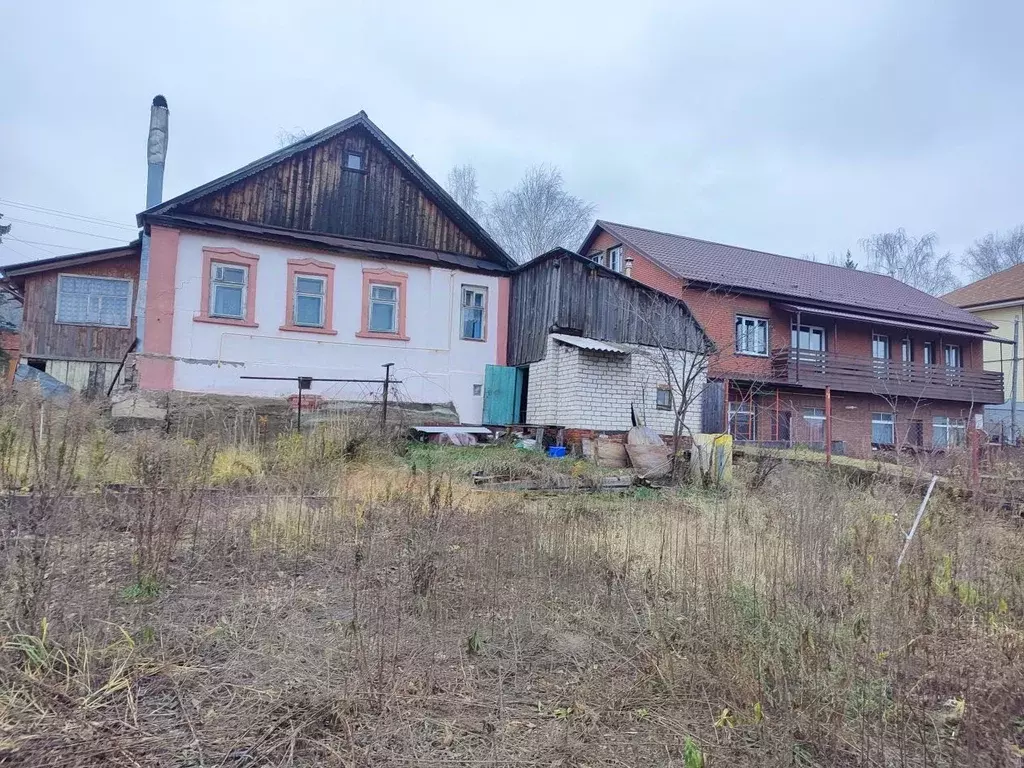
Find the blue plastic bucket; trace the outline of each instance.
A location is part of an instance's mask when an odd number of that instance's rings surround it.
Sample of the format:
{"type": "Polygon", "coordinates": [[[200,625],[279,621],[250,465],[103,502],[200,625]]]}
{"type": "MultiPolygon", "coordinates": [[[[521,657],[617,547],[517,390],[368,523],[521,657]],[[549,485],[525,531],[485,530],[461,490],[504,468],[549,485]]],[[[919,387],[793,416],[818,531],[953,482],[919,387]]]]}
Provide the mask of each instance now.
{"type": "Polygon", "coordinates": [[[567,450],[565,446],[550,446],[548,449],[548,453],[549,457],[556,458],[563,458],[567,455],[567,450]]]}

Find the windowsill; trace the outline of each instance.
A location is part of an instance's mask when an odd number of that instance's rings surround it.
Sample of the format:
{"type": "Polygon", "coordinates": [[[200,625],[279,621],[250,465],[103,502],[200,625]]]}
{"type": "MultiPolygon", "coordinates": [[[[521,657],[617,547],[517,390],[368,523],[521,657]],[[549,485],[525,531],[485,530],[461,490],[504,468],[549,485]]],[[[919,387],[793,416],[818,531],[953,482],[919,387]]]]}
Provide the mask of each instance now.
{"type": "Polygon", "coordinates": [[[130,329],[132,325],[117,325],[98,323],[79,322],[55,321],[56,326],[57,325],[103,328],[126,330],[130,329]]]}
{"type": "Polygon", "coordinates": [[[667,412],[671,412],[673,408],[662,406],[656,406],[656,410],[661,411],[667,412]]]}
{"type": "Polygon", "coordinates": [[[758,353],[737,351],[733,355],[749,357],[765,358],[769,357],[768,353],[758,353]]]}
{"type": "Polygon", "coordinates": [[[238,327],[247,327],[254,328],[258,327],[258,323],[253,322],[243,319],[223,318],[210,316],[198,315],[193,317],[194,322],[233,326],[238,327]]]}
{"type": "Polygon", "coordinates": [[[410,340],[408,336],[401,335],[398,333],[392,333],[368,331],[359,331],[354,335],[358,338],[375,339],[399,341],[408,341],[410,340]]]}
{"type": "Polygon", "coordinates": [[[337,335],[338,331],[333,329],[318,327],[290,325],[281,325],[278,330],[289,332],[308,333],[327,335],[337,335]]]}
{"type": "Polygon", "coordinates": [[[468,341],[473,342],[482,343],[487,341],[486,337],[482,338],[465,337],[463,336],[459,338],[464,341],[468,341]]]}

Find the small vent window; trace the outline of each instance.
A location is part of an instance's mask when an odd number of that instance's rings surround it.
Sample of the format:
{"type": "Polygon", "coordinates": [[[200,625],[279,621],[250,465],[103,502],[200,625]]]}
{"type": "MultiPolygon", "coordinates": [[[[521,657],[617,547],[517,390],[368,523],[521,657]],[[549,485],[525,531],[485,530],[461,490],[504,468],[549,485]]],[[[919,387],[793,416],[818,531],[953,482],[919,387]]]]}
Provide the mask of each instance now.
{"type": "Polygon", "coordinates": [[[362,153],[350,151],[346,151],[344,155],[344,167],[346,170],[359,171],[365,170],[364,165],[364,157],[362,153]]]}

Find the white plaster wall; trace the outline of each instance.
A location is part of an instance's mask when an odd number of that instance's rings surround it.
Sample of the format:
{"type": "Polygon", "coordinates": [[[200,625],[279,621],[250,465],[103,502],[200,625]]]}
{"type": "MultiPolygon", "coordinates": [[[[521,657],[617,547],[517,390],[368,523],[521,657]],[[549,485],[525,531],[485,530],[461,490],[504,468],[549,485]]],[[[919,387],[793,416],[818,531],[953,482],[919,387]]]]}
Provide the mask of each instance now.
{"type": "MultiPolygon", "coordinates": [[[[641,422],[663,434],[672,434],[674,427],[674,411],[656,409],[656,389],[659,384],[667,384],[657,349],[632,346],[629,356],[588,351],[560,343],[549,337],[543,359],[530,365],[527,395],[527,420],[531,423],[560,425],[569,428],[605,431],[627,431],[631,426],[631,405],[635,408],[641,422]]],[[[701,399],[698,395],[685,414],[684,423],[694,432],[700,432],[701,399]]],[[[682,380],[686,367],[694,364],[692,355],[680,353],[674,364],[677,376],[682,380]]],[[[695,391],[702,393],[706,379],[703,375],[694,384],[695,391]]]]}
{"type": "MultiPolygon", "coordinates": [[[[232,237],[181,232],[178,254],[172,345],[175,390],[240,395],[285,396],[295,393],[295,383],[242,380],[241,375],[381,379],[384,363],[395,362],[392,376],[404,382],[392,390],[401,400],[422,403],[453,403],[463,423],[481,423],[482,397],[473,395],[473,384],[483,384],[485,365],[496,363],[498,318],[498,278],[431,266],[418,266],[290,248],[232,237]],[[194,322],[201,309],[203,247],[235,248],[259,256],[254,328],[194,322]],[[311,258],[335,264],[333,322],[335,336],[279,330],[285,319],[288,259],[311,258]],[[407,274],[406,341],[359,339],[355,334],[360,330],[362,306],[362,269],[386,268],[407,274]],[[487,341],[467,341],[460,338],[460,292],[462,284],[483,286],[488,289],[487,341]]],[[[367,385],[314,383],[312,393],[340,399],[362,399],[370,392],[367,385]]]]}

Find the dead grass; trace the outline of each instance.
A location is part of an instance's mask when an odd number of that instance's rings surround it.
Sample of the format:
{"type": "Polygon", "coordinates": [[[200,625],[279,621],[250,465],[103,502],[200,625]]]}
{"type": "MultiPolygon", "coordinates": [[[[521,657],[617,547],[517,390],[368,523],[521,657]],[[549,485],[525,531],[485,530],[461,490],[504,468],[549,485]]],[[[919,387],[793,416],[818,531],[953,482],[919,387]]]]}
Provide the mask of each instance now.
{"type": "MultiPolygon", "coordinates": [[[[986,766],[1018,764],[1024,740],[1024,538],[1017,522],[1001,511],[970,507],[949,493],[938,494],[900,572],[894,566],[920,497],[892,479],[859,485],[818,468],[783,464],[749,490],[744,466],[732,492],[680,489],[620,495],[578,493],[555,497],[476,493],[465,480],[473,471],[548,471],[543,457],[414,449],[405,460],[342,440],[292,441],[262,449],[139,436],[121,446],[134,483],[99,493],[83,473],[36,467],[32,491],[0,499],[0,764],[40,766],[633,766],[986,766]],[[258,470],[212,489],[202,483],[223,470],[212,456],[249,456],[258,456],[258,470]]],[[[30,418],[23,414],[16,440],[31,446],[30,418]]],[[[54,421],[52,461],[61,455],[54,443],[73,421],[54,421]]]]}

